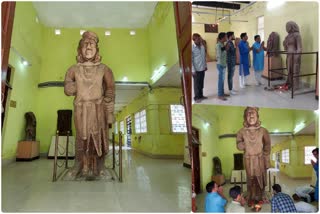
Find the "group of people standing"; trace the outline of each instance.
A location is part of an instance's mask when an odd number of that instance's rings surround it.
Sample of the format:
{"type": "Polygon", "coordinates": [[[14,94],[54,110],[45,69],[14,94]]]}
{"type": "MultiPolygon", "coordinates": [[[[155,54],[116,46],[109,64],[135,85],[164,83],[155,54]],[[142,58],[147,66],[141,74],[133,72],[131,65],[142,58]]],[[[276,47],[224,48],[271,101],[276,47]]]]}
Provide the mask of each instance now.
{"type": "MultiPolygon", "coordinates": [[[[218,34],[218,41],[216,45],[216,55],[218,75],[218,99],[225,101],[231,95],[236,95],[237,93],[233,85],[233,80],[236,63],[236,47],[234,43],[235,37],[234,32],[222,32],[218,34]],[[229,94],[224,93],[224,84],[226,68],[228,72],[227,79],[229,94]]],[[[247,33],[240,33],[241,40],[238,46],[240,55],[239,78],[240,88],[244,88],[249,84],[247,79],[250,72],[250,59],[249,55],[250,51],[253,51],[253,64],[257,85],[262,85],[261,77],[264,69],[264,52],[266,48],[261,40],[260,35],[256,35],[254,38],[255,42],[252,47],[249,47],[247,33]]],[[[194,43],[192,47],[192,69],[194,80],[194,99],[196,103],[198,103],[207,98],[203,94],[205,71],[208,71],[206,60],[206,49],[200,34],[194,33],[193,38],[194,43]]]]}

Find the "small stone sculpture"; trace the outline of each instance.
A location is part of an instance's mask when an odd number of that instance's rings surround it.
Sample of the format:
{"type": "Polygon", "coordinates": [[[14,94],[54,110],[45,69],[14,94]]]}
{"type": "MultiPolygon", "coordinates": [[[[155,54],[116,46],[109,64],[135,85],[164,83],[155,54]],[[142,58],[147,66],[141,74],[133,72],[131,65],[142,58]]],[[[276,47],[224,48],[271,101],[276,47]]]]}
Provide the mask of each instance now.
{"type": "Polygon", "coordinates": [[[267,183],[266,174],[267,174],[267,170],[270,166],[270,156],[271,144],[270,137],[268,132],[265,128],[261,127],[261,123],[259,120],[258,108],[252,107],[247,107],[244,112],[243,118],[244,116],[243,128],[238,131],[236,140],[238,149],[244,151],[244,161],[246,170],[247,180],[248,201],[262,201],[265,187],[267,183]]]}
{"type": "Polygon", "coordinates": [[[270,57],[279,55],[274,53],[270,53],[268,52],[272,51],[270,52],[279,51],[279,44],[280,40],[279,38],[279,34],[275,32],[271,32],[269,36],[267,42],[267,55],[268,53],[270,57]]]}
{"type": "Polygon", "coordinates": [[[222,175],[222,168],[220,159],[216,156],[216,157],[213,158],[213,167],[214,165],[213,172],[213,176],[220,175],[222,175]]]}
{"type": "Polygon", "coordinates": [[[299,75],[300,71],[301,59],[301,55],[299,54],[290,54],[293,53],[298,53],[302,52],[302,43],[298,25],[294,22],[293,21],[289,21],[286,25],[286,30],[288,34],[283,42],[284,49],[288,52],[287,57],[287,65],[288,75],[286,83],[287,87],[290,88],[293,86],[295,90],[299,88],[299,78],[293,78],[293,83],[291,79],[293,74],[294,77],[295,76],[299,75]]]}
{"type": "Polygon", "coordinates": [[[36,141],[36,120],[35,116],[33,112],[27,112],[26,114],[25,112],[26,125],[25,134],[26,132],[25,141],[36,141]]]}
{"type": "Polygon", "coordinates": [[[74,103],[74,117],[76,132],[76,141],[75,162],[74,166],[68,173],[69,179],[76,178],[84,178],[87,180],[99,179],[108,177],[106,168],[104,164],[105,160],[105,155],[109,152],[108,139],[108,130],[109,124],[113,124],[114,120],[115,84],[112,71],[109,67],[101,63],[101,57],[99,54],[98,42],[99,42],[98,36],[93,32],[88,31],[82,34],[82,38],[79,42],[78,48],[77,63],[69,68],[66,74],[65,79],[64,91],[67,96],[75,96],[74,103]]]}

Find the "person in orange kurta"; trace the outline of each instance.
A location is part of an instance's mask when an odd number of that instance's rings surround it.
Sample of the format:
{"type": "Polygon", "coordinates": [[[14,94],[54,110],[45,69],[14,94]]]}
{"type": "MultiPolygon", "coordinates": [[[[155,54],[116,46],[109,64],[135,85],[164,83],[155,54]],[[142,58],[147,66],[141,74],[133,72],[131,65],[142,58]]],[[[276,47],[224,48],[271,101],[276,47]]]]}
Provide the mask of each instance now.
{"type": "Polygon", "coordinates": [[[98,46],[99,39],[95,33],[87,31],[83,34],[78,46],[77,64],[70,67],[66,73],[64,90],[66,95],[71,96],[75,96],[74,103],[74,118],[76,130],[76,142],[75,165],[69,174],[73,177],[81,177],[92,178],[106,175],[106,169],[104,165],[105,156],[108,152],[108,126],[113,123],[114,119],[115,84],[112,71],[109,67],[101,63],[101,59],[98,46]]]}
{"type": "Polygon", "coordinates": [[[268,132],[266,128],[261,127],[261,123],[259,120],[258,108],[252,107],[247,107],[244,112],[244,116],[243,128],[238,131],[236,140],[238,149],[244,151],[244,161],[246,170],[247,180],[247,190],[248,192],[247,199],[249,203],[253,201],[260,201],[263,199],[264,191],[267,182],[266,178],[267,170],[270,166],[270,156],[271,144],[270,137],[268,132]]]}

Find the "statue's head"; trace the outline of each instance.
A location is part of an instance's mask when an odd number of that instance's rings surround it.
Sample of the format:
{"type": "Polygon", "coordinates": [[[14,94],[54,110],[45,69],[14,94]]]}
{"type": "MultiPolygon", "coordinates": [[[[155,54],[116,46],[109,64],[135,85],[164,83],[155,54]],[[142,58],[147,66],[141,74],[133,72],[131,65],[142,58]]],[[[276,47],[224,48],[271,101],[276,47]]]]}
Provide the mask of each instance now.
{"type": "Polygon", "coordinates": [[[244,121],[243,123],[244,127],[248,128],[249,127],[258,127],[262,124],[261,123],[259,120],[259,112],[258,114],[259,109],[256,107],[247,107],[244,112],[244,121]]]}
{"type": "Polygon", "coordinates": [[[290,21],[286,23],[286,31],[289,33],[299,32],[299,29],[298,25],[294,22],[292,21],[290,21]]]}
{"type": "Polygon", "coordinates": [[[94,63],[102,61],[101,60],[101,55],[100,57],[99,52],[98,43],[99,41],[98,36],[93,32],[87,31],[82,34],[82,38],[79,42],[78,48],[77,51],[78,53],[77,58],[76,58],[78,63],[88,62],[89,61],[94,63]]]}

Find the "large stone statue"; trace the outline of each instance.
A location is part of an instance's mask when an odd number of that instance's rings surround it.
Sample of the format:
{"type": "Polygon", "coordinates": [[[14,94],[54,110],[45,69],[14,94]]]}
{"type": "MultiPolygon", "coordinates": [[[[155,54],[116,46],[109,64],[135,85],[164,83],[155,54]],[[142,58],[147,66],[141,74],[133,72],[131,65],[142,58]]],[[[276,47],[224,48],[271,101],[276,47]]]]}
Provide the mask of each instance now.
{"type": "Polygon", "coordinates": [[[249,205],[253,201],[261,201],[264,193],[264,189],[266,185],[267,181],[266,176],[267,170],[270,166],[270,154],[271,146],[270,137],[268,132],[265,128],[261,127],[261,123],[259,120],[258,108],[251,107],[247,107],[244,112],[244,116],[243,128],[238,131],[236,140],[237,142],[237,148],[244,151],[244,161],[246,170],[247,180],[247,189],[248,193],[247,198],[249,205]]]}
{"type": "Polygon", "coordinates": [[[299,78],[293,78],[293,83],[291,79],[293,74],[293,76],[299,75],[300,72],[301,56],[300,54],[289,54],[292,53],[297,53],[302,52],[302,43],[298,25],[294,22],[293,21],[289,21],[286,25],[286,30],[288,34],[283,42],[284,49],[288,52],[287,57],[287,65],[288,75],[286,83],[287,87],[287,88],[291,88],[293,86],[295,90],[299,88],[299,78]]]}
{"type": "Polygon", "coordinates": [[[75,96],[74,103],[74,119],[76,131],[76,140],[75,163],[74,167],[69,171],[68,175],[73,178],[84,177],[89,180],[97,178],[105,177],[107,173],[106,168],[104,164],[105,160],[105,156],[108,152],[108,125],[113,123],[114,119],[115,84],[112,71],[109,67],[101,63],[101,59],[98,46],[99,39],[95,33],[87,31],[83,34],[78,46],[77,64],[70,67],[66,73],[64,90],[66,95],[71,96],[75,96]]]}
{"type": "Polygon", "coordinates": [[[35,116],[33,112],[28,112],[26,113],[25,114],[26,124],[25,135],[26,133],[25,140],[28,141],[36,141],[36,120],[35,116]]]}

